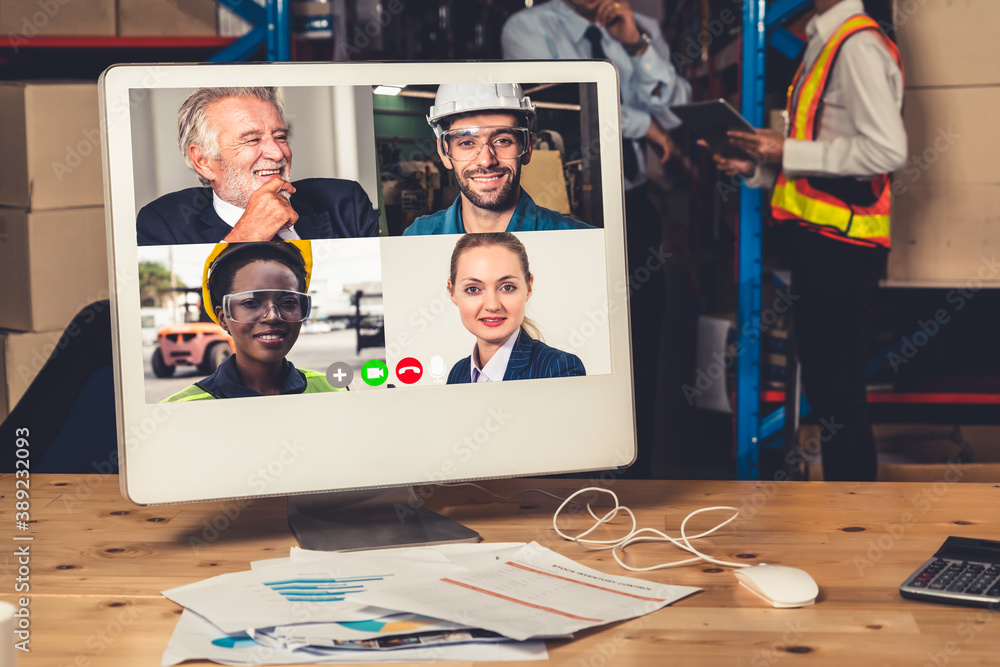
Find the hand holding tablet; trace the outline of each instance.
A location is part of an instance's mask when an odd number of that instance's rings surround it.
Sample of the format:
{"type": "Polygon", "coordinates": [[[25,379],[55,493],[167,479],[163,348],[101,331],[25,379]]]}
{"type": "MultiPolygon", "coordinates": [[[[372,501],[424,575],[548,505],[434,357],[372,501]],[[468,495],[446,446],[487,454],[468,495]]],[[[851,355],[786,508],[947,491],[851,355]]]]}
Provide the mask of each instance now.
{"type": "Polygon", "coordinates": [[[755,128],[723,99],[674,106],[670,109],[700,136],[698,143],[712,150],[718,169],[728,175],[745,174],[751,172],[757,164],[780,163],[783,152],[784,137],[771,130],[755,128]]]}

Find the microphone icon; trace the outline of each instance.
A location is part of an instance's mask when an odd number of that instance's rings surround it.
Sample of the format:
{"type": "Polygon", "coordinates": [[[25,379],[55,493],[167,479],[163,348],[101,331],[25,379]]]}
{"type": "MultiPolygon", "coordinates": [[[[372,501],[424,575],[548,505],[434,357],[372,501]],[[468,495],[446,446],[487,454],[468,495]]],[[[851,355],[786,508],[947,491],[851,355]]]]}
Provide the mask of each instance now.
{"type": "Polygon", "coordinates": [[[442,356],[436,355],[431,358],[429,371],[433,378],[435,383],[441,383],[441,378],[445,375],[446,369],[446,365],[442,356]]]}

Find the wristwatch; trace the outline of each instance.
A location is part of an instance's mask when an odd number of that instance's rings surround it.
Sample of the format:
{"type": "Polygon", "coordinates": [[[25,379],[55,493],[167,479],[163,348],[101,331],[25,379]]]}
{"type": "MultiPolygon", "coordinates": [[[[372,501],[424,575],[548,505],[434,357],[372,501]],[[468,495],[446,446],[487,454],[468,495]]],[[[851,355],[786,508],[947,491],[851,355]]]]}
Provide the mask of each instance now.
{"type": "Polygon", "coordinates": [[[629,56],[634,56],[650,45],[652,40],[649,34],[643,30],[640,30],[639,40],[631,44],[623,45],[626,52],[629,56]]]}

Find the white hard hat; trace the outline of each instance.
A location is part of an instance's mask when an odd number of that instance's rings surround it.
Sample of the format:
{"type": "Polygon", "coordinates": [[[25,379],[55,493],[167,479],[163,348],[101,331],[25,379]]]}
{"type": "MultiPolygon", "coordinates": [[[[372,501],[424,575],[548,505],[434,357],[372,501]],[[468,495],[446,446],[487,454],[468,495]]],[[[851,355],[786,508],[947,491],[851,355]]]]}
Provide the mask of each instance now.
{"type": "Polygon", "coordinates": [[[477,111],[514,112],[526,115],[530,129],[535,116],[535,108],[529,97],[525,96],[520,85],[515,83],[502,83],[494,84],[478,83],[476,84],[442,84],[437,90],[435,104],[431,107],[427,120],[438,138],[444,133],[439,121],[444,118],[454,115],[477,111]]]}

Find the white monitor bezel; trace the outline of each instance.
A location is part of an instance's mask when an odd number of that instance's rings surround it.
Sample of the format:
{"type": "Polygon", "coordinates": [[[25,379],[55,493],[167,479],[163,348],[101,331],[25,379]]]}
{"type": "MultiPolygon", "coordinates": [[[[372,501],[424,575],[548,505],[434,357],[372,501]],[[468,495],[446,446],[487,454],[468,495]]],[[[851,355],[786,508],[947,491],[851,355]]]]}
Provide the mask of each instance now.
{"type": "Polygon", "coordinates": [[[520,62],[364,63],[286,63],[207,65],[135,65],[110,67],[100,78],[108,244],[121,493],[139,505],[375,488],[430,483],[614,469],[633,463],[636,452],[625,255],[618,71],[609,63],[596,61],[520,62]],[[537,81],[590,82],[597,84],[609,335],[612,373],[585,377],[433,388],[268,397],[264,398],[149,405],[144,400],[132,154],[128,102],[130,89],[183,87],[419,84],[537,81]]]}

